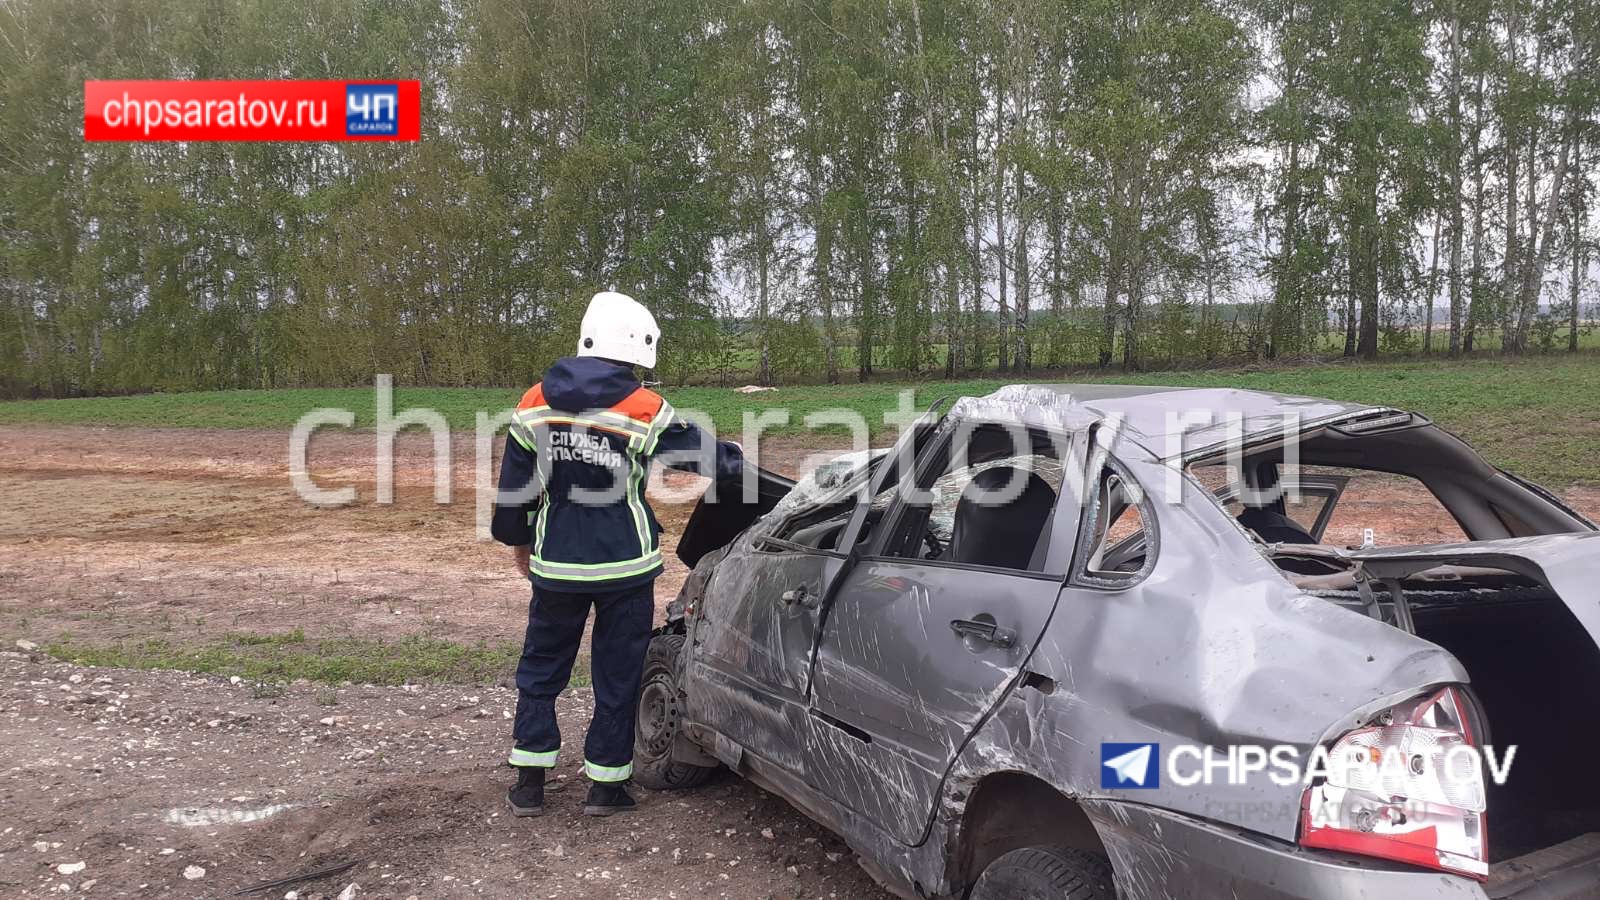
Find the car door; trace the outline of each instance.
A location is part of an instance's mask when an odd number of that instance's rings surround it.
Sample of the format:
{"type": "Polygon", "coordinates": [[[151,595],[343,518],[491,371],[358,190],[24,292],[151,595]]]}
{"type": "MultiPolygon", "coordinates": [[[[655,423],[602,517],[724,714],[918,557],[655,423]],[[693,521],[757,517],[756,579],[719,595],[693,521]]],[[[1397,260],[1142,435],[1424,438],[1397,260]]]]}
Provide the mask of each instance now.
{"type": "MultiPolygon", "coordinates": [[[[869,542],[868,550],[845,571],[828,605],[817,651],[807,734],[807,779],[824,794],[910,844],[921,838],[946,771],[982,719],[1023,676],[1025,661],[1049,620],[1065,578],[1079,511],[1069,479],[1063,478],[1052,507],[1040,546],[1046,550],[1036,569],[1013,568],[889,554],[891,536],[869,542]]],[[[961,429],[951,428],[945,443],[931,441],[929,466],[937,469],[961,429]]],[[[901,509],[886,519],[885,532],[899,528],[911,512],[901,509]]]]}
{"type": "Polygon", "coordinates": [[[764,523],[745,548],[717,565],[714,584],[692,630],[690,719],[711,727],[741,748],[798,775],[805,766],[795,737],[807,719],[811,665],[822,604],[846,564],[855,541],[875,519],[874,506],[883,506],[882,470],[893,469],[896,458],[913,458],[916,445],[930,434],[938,413],[931,409],[877,465],[865,491],[846,478],[843,495],[819,504],[775,509],[776,522],[764,523]]]}

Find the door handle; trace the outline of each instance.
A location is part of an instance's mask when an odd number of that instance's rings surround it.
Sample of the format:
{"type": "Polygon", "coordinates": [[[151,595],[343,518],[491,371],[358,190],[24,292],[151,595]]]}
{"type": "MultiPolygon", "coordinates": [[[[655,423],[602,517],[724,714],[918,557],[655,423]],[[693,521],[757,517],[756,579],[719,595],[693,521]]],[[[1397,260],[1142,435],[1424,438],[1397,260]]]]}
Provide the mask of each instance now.
{"type": "Polygon", "coordinates": [[[804,608],[813,609],[817,606],[818,599],[806,587],[802,586],[785,591],[780,595],[780,601],[786,606],[792,606],[797,603],[804,608]]]}
{"type": "Polygon", "coordinates": [[[985,615],[982,619],[955,619],[950,622],[950,626],[957,635],[966,638],[971,638],[987,642],[1002,648],[1010,648],[1015,646],[1017,638],[1015,631],[999,626],[985,615]]]}

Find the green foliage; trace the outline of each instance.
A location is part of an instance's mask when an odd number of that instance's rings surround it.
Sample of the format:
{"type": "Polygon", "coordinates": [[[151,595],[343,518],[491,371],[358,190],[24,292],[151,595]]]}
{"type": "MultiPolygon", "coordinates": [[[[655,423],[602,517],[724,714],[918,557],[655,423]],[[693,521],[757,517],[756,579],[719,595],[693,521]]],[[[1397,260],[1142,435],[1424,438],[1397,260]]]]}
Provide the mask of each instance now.
{"type": "Polygon", "coordinates": [[[1526,350],[1553,337],[1538,318],[1554,251],[1593,242],[1588,205],[1600,143],[1600,16],[1574,0],[1245,0],[835,0],[827,3],[586,0],[12,0],[0,14],[0,397],[363,385],[381,371],[408,385],[520,387],[572,346],[587,296],[604,287],[634,292],[654,309],[665,330],[658,375],[670,383],[869,378],[877,372],[968,374],[987,368],[1121,364],[1126,369],[1319,353],[1333,313],[1351,322],[1350,353],[1408,352],[1419,309],[1448,293],[1473,345],[1526,350]],[[85,78],[371,78],[423,81],[422,141],[414,144],[86,144],[81,138],[85,78]],[[1423,231],[1448,227],[1451,261],[1432,279],[1423,231]]]}

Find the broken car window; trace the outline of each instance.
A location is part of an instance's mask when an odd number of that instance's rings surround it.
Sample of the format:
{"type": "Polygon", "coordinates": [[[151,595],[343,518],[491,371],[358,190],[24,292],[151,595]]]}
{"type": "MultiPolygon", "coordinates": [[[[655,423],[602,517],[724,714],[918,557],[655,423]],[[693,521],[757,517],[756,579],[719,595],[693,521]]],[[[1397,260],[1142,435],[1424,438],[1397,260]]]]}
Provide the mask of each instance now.
{"type": "Polygon", "coordinates": [[[1142,578],[1154,561],[1152,517],[1147,509],[1143,489],[1117,466],[1108,462],[1099,477],[1084,514],[1077,557],[1080,561],[1078,580],[1098,586],[1125,586],[1142,578]]]}
{"type": "Polygon", "coordinates": [[[953,434],[950,445],[937,451],[945,461],[935,475],[923,474],[920,495],[910,499],[885,542],[884,553],[889,556],[944,563],[1041,572],[1046,553],[1041,552],[1063,480],[1062,458],[1066,448],[1066,438],[1055,440],[1041,430],[1020,430],[1013,434],[1003,427],[981,426],[969,432],[953,434]]]}
{"type": "Polygon", "coordinates": [[[1306,465],[1301,467],[1302,473],[1345,476],[1349,481],[1333,510],[1320,543],[1349,548],[1361,547],[1369,537],[1374,546],[1424,545],[1464,542],[1470,540],[1454,517],[1424,483],[1412,477],[1351,468],[1306,465]]]}

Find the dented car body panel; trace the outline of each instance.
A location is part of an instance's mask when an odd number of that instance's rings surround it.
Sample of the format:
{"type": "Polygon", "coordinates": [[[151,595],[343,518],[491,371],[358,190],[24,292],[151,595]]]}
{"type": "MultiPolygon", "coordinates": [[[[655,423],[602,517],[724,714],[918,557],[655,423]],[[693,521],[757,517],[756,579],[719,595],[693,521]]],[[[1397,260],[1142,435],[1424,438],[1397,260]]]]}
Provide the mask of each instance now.
{"type": "MultiPolygon", "coordinates": [[[[1375,895],[1486,896],[1472,880],[1376,860],[1306,852],[1296,845],[1304,785],[1267,780],[1115,790],[1102,789],[1100,742],[1288,746],[1306,754],[1393,704],[1443,685],[1471,683],[1471,675],[1450,651],[1414,633],[1299,590],[1217,502],[1192,502],[1197,483],[1174,473],[1173,411],[1178,400],[1223,413],[1179,441],[1204,448],[1226,438],[1276,435],[1289,411],[1314,427],[1383,409],[1255,392],[1068,386],[1013,388],[957,403],[938,427],[911,432],[888,458],[857,461],[864,498],[851,512],[794,534],[836,529],[819,547],[797,543],[779,532],[800,505],[784,499],[724,547],[699,555],[668,623],[688,634],[681,674],[687,732],[708,754],[778,793],[846,838],[881,882],[907,896],[961,896],[976,877],[972,806],[999,777],[1056,793],[1084,823],[1074,841],[1109,854],[1122,896],[1226,895],[1337,896],[1359,888],[1375,895]],[[905,514],[894,498],[881,510],[873,500],[918,469],[964,426],[1003,420],[1065,446],[1060,494],[1029,572],[887,554],[881,525],[905,514]],[[1124,483],[1138,485],[1146,545],[1135,569],[1103,580],[1085,568],[1084,530],[1097,509],[1092,484],[1110,464],[1124,483]]],[[[1598,534],[1590,532],[1436,547],[1338,552],[1344,562],[1379,580],[1445,564],[1490,565],[1540,578],[1565,599],[1594,574],[1598,534]]],[[[1592,635],[1600,635],[1600,604],[1567,604],[1592,635]]]]}

